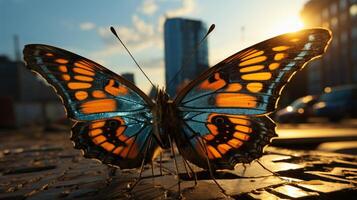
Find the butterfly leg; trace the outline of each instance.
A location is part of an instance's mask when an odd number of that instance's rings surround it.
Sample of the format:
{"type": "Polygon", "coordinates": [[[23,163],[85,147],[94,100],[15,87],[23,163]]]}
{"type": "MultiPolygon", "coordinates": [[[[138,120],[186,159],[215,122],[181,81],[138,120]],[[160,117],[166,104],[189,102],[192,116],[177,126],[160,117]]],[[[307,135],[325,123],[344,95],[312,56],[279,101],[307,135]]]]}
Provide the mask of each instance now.
{"type": "Polygon", "coordinates": [[[195,188],[197,185],[197,181],[198,183],[197,178],[197,174],[196,173],[189,164],[186,160],[187,159],[183,158],[184,164],[186,171],[187,172],[186,164],[189,169],[191,173],[190,177],[191,179],[192,175],[193,173],[195,183],[194,186],[195,188]]]}
{"type": "Polygon", "coordinates": [[[140,181],[141,181],[142,177],[142,173],[144,169],[145,163],[147,157],[148,151],[148,149],[151,145],[152,141],[152,137],[151,137],[148,142],[148,144],[145,149],[143,161],[142,161],[140,169],[139,176],[133,184],[128,184],[129,193],[130,192],[131,192],[140,181]]]}
{"type": "Polygon", "coordinates": [[[159,163],[160,171],[160,176],[163,176],[162,165],[162,152],[160,152],[160,165],[159,163]]]}
{"type": "Polygon", "coordinates": [[[283,180],[285,179],[281,178],[279,174],[275,172],[272,171],[266,167],[257,159],[256,162],[257,160],[257,162],[262,168],[271,173],[275,176],[276,176],[280,179],[283,180]]]}
{"type": "Polygon", "coordinates": [[[179,197],[181,197],[181,181],[179,175],[179,170],[176,157],[175,153],[174,148],[171,137],[170,136],[168,137],[171,148],[171,153],[174,158],[174,162],[176,170],[176,174],[178,182],[178,189],[179,197]]]}
{"type": "Polygon", "coordinates": [[[154,172],[154,168],[153,161],[151,161],[151,165],[152,179],[153,184],[154,182],[155,175],[154,172]]]}
{"type": "Polygon", "coordinates": [[[228,197],[229,197],[229,194],[228,196],[222,186],[218,183],[214,176],[213,171],[211,167],[211,166],[208,155],[207,148],[206,144],[199,139],[198,138],[199,143],[203,149],[204,150],[207,163],[209,172],[211,177],[214,182],[219,188],[224,195],[228,197]]]}

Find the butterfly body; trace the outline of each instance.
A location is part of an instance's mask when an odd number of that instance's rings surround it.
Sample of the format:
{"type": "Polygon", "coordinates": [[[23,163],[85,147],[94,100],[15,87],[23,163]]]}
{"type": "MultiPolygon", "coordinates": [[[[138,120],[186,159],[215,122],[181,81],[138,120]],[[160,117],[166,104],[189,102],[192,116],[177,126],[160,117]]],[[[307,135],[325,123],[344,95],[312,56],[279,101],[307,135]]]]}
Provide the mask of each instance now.
{"type": "Polygon", "coordinates": [[[293,33],[284,34],[262,42],[234,54],[207,70],[181,90],[175,99],[171,99],[164,89],[158,89],[156,98],[152,100],[144,93],[129,81],[100,65],[90,60],[60,48],[38,44],[26,45],[24,51],[24,57],[27,67],[47,80],[56,90],[64,104],[69,118],[76,122],[72,129],[72,139],[75,148],[82,150],[85,157],[97,159],[106,164],[113,165],[124,169],[131,168],[136,168],[152,161],[160,148],[169,149],[175,142],[180,154],[184,159],[204,169],[233,169],[237,163],[248,163],[262,156],[264,147],[268,145],[273,137],[277,136],[275,132],[275,123],[269,118],[268,114],[274,111],[282,90],[295,73],[302,69],[308,62],[324,53],[331,40],[331,32],[325,29],[317,28],[303,30],[293,33]]]}
{"type": "Polygon", "coordinates": [[[157,141],[159,145],[162,149],[170,149],[170,144],[169,137],[173,138],[177,134],[177,130],[181,128],[178,119],[178,115],[177,108],[172,100],[164,89],[158,89],[156,99],[155,101],[156,103],[153,109],[154,116],[153,118],[154,134],[157,141]]]}

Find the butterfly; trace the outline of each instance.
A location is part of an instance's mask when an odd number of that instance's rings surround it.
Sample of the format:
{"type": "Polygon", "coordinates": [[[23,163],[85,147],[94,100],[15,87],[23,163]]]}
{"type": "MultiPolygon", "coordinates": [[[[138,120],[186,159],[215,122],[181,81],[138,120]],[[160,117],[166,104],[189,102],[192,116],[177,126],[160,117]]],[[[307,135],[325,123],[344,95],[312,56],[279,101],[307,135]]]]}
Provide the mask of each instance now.
{"type": "Polygon", "coordinates": [[[69,118],[75,122],[72,131],[71,139],[74,143],[74,148],[83,150],[85,157],[98,159],[103,163],[116,166],[122,169],[137,168],[152,161],[157,156],[160,149],[170,149],[174,142],[184,159],[204,169],[233,169],[237,163],[248,163],[262,156],[264,147],[268,145],[273,137],[277,136],[275,132],[275,123],[267,115],[275,110],[282,90],[295,73],[303,68],[310,60],[322,56],[331,40],[331,31],[320,28],[314,28],[281,35],[267,40],[252,46],[230,56],[204,72],[180,91],[175,99],[171,99],[164,89],[157,89],[157,95],[155,99],[151,99],[131,82],[97,63],[68,51],[56,47],[39,44],[31,44],[24,46],[24,59],[28,68],[43,77],[56,91],[62,100],[69,118]]]}

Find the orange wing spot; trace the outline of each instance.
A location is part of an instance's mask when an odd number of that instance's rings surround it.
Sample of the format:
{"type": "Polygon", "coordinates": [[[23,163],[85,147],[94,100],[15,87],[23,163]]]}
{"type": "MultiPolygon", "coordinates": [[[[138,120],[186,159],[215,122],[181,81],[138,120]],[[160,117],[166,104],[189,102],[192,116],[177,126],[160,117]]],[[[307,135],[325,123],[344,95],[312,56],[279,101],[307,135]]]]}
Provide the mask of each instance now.
{"type": "Polygon", "coordinates": [[[257,73],[254,73],[250,74],[242,75],[242,79],[247,80],[269,80],[271,78],[272,74],[269,72],[261,72],[257,73]]]}
{"type": "Polygon", "coordinates": [[[125,141],[129,138],[123,134],[116,134],[117,138],[121,141],[125,141]]]}
{"type": "Polygon", "coordinates": [[[65,65],[61,65],[57,68],[60,69],[58,70],[65,73],[69,71],[68,70],[66,66],[65,65]]]}
{"type": "Polygon", "coordinates": [[[210,131],[212,135],[217,135],[219,133],[217,127],[215,125],[211,124],[208,124],[206,125],[210,131]]]}
{"type": "Polygon", "coordinates": [[[54,61],[60,64],[67,64],[68,62],[68,60],[60,58],[58,59],[57,59],[54,61]]]}
{"type": "Polygon", "coordinates": [[[244,57],[245,56],[249,54],[257,52],[257,50],[251,49],[250,49],[246,51],[236,55],[231,56],[231,57],[226,59],[226,60],[223,62],[228,63],[235,59],[244,57]]]}
{"type": "Polygon", "coordinates": [[[92,129],[97,128],[103,127],[105,125],[105,121],[99,121],[92,123],[90,126],[92,129]]]}
{"type": "Polygon", "coordinates": [[[84,114],[88,114],[106,112],[112,112],[116,110],[117,106],[117,104],[115,100],[111,99],[102,99],[98,100],[94,100],[86,102],[81,105],[81,110],[84,114]]]}
{"type": "Polygon", "coordinates": [[[80,100],[84,100],[88,97],[88,93],[84,91],[78,91],[75,93],[75,97],[76,99],[82,101],[80,100]]]}
{"type": "Polygon", "coordinates": [[[226,144],[221,144],[217,146],[218,151],[222,154],[224,154],[232,148],[232,147],[226,144]]]}
{"type": "Polygon", "coordinates": [[[80,62],[75,62],[74,65],[75,66],[88,70],[93,71],[93,68],[88,65],[84,63],[79,61],[80,62]]]}
{"type": "Polygon", "coordinates": [[[92,139],[93,142],[98,145],[104,142],[105,140],[106,142],[106,137],[102,135],[100,135],[92,139]]]}
{"type": "Polygon", "coordinates": [[[122,140],[126,140],[127,138],[124,136],[126,135],[123,135],[124,132],[126,128],[127,127],[122,126],[118,127],[118,129],[116,131],[116,136],[118,137],[122,136],[121,135],[125,137],[125,138],[121,137],[120,139],[122,140]]]}
{"type": "Polygon", "coordinates": [[[250,65],[262,62],[266,60],[267,58],[267,56],[258,56],[260,57],[256,57],[245,61],[239,64],[239,66],[242,66],[240,67],[250,65]]]}
{"type": "Polygon", "coordinates": [[[289,41],[293,42],[297,42],[301,39],[298,38],[294,38],[289,41]]]}
{"type": "Polygon", "coordinates": [[[226,91],[231,92],[236,92],[241,90],[242,89],[242,85],[238,83],[233,83],[229,84],[226,90],[226,91]]]}
{"type": "Polygon", "coordinates": [[[284,51],[290,48],[289,46],[278,46],[271,49],[274,51],[284,51]]]}
{"type": "Polygon", "coordinates": [[[118,117],[114,117],[116,118],[112,118],[120,122],[121,125],[124,125],[125,123],[125,122],[122,118],[118,117]]]}
{"type": "Polygon", "coordinates": [[[77,75],[73,77],[75,78],[74,79],[81,81],[83,81],[92,82],[94,79],[90,77],[86,76],[77,75]]]}
{"type": "Polygon", "coordinates": [[[96,90],[92,92],[92,96],[95,98],[105,98],[106,96],[106,95],[103,91],[99,90],[96,90]]]}
{"type": "Polygon", "coordinates": [[[214,139],[215,137],[215,136],[211,134],[208,134],[203,137],[204,139],[209,141],[214,139]]]}
{"type": "Polygon", "coordinates": [[[255,65],[253,66],[245,67],[240,69],[240,72],[245,73],[247,72],[258,71],[264,68],[264,65],[255,65]]]}
{"type": "Polygon", "coordinates": [[[132,159],[136,157],[137,156],[139,152],[138,153],[138,148],[136,144],[132,144],[132,146],[129,152],[128,153],[127,157],[130,159],[132,159]]]}
{"type": "Polygon", "coordinates": [[[255,93],[260,92],[262,90],[263,86],[263,84],[258,82],[251,82],[253,83],[248,83],[247,85],[247,89],[252,92],[255,93]]]}
{"type": "Polygon", "coordinates": [[[216,97],[216,104],[217,106],[226,107],[237,107],[248,108],[252,108],[256,107],[257,103],[257,101],[256,97],[245,94],[238,93],[234,94],[222,93],[224,94],[218,94],[216,97]]]}
{"type": "Polygon", "coordinates": [[[241,60],[242,61],[248,60],[248,59],[256,57],[261,55],[264,54],[264,51],[261,51],[254,53],[248,56],[243,57],[241,60]]]}
{"type": "Polygon", "coordinates": [[[63,80],[68,81],[72,78],[67,74],[63,74],[62,77],[63,80]]]}
{"type": "Polygon", "coordinates": [[[279,61],[287,57],[288,54],[282,53],[278,53],[274,56],[274,60],[277,61],[279,61]]]}
{"type": "Polygon", "coordinates": [[[96,74],[92,72],[91,71],[80,68],[76,68],[78,67],[74,68],[73,67],[73,71],[80,74],[84,75],[93,76],[96,74]]]}
{"type": "Polygon", "coordinates": [[[115,148],[115,144],[114,146],[113,144],[108,142],[105,142],[100,145],[100,146],[106,150],[110,152],[115,148]]]}
{"type": "Polygon", "coordinates": [[[249,127],[248,126],[236,125],[235,128],[236,130],[246,133],[251,133],[252,131],[253,130],[249,127]]]}
{"type": "Polygon", "coordinates": [[[246,51],[241,53],[238,57],[241,58],[249,55],[255,53],[259,51],[255,49],[250,49],[246,51]]]}
{"type": "Polygon", "coordinates": [[[127,147],[126,145],[122,151],[121,150],[120,156],[124,158],[126,157],[130,158],[134,158],[138,153],[136,144],[132,143],[134,142],[134,138],[132,138],[128,139],[125,143],[127,144],[127,147]]]}
{"type": "Polygon", "coordinates": [[[248,141],[249,139],[249,135],[239,132],[236,132],[232,135],[236,138],[244,141],[248,141]]]}
{"type": "Polygon", "coordinates": [[[75,90],[78,89],[87,89],[91,87],[91,84],[90,83],[74,82],[69,82],[67,85],[69,89],[75,90]]]}
{"type": "Polygon", "coordinates": [[[212,154],[214,158],[211,158],[209,159],[220,158],[222,157],[220,153],[212,146],[211,145],[207,145],[207,149],[209,153],[210,152],[212,154]]]}
{"type": "Polygon", "coordinates": [[[55,56],[51,53],[46,53],[45,55],[49,57],[55,56]]]}
{"type": "Polygon", "coordinates": [[[271,63],[269,66],[270,71],[271,70],[274,70],[278,68],[280,65],[279,63],[271,63]]]}
{"type": "Polygon", "coordinates": [[[225,80],[221,79],[219,73],[215,73],[214,75],[215,81],[211,83],[207,80],[203,81],[199,86],[199,88],[206,90],[216,90],[220,89],[226,85],[226,84],[225,80]]]}
{"type": "Polygon", "coordinates": [[[119,153],[125,148],[122,146],[120,146],[116,148],[112,153],[117,155],[121,154],[119,153]]]}
{"type": "Polygon", "coordinates": [[[90,136],[93,137],[97,136],[103,133],[103,130],[101,129],[92,129],[94,130],[90,130],[89,133],[90,136]]]}
{"type": "Polygon", "coordinates": [[[115,82],[112,78],[107,85],[106,85],[104,89],[105,89],[105,91],[114,96],[125,95],[128,93],[128,89],[126,87],[122,86],[115,87],[115,85],[114,87],[115,82]]]}
{"type": "Polygon", "coordinates": [[[235,148],[239,148],[243,143],[243,142],[237,139],[232,139],[230,140],[226,143],[235,148]]]}
{"type": "Polygon", "coordinates": [[[238,118],[234,118],[232,117],[228,119],[230,120],[230,121],[235,124],[248,125],[250,125],[251,124],[249,120],[242,119],[238,118]]]}

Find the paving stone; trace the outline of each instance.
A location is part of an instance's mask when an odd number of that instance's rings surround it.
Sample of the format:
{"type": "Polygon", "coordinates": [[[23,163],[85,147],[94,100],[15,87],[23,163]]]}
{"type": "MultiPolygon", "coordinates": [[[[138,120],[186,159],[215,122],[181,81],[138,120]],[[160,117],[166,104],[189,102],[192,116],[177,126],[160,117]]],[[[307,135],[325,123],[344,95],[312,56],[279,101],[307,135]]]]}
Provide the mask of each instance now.
{"type": "Polygon", "coordinates": [[[321,180],[310,180],[312,181],[308,181],[297,183],[298,186],[314,191],[318,192],[327,193],[334,192],[346,189],[352,189],[352,188],[356,189],[356,186],[355,186],[351,184],[340,183],[323,181],[321,180]]]}
{"type": "Polygon", "coordinates": [[[281,194],[289,197],[290,198],[299,198],[306,197],[319,196],[319,193],[315,192],[310,192],[302,190],[304,189],[299,188],[289,185],[284,185],[273,189],[273,191],[274,191],[281,194]]]}
{"type": "MultiPolygon", "coordinates": [[[[179,197],[176,172],[174,160],[169,151],[164,152],[161,162],[157,158],[154,164],[154,177],[150,165],[145,166],[143,173],[143,178],[130,193],[127,186],[134,183],[139,174],[140,170],[117,170],[113,177],[108,176],[111,169],[96,161],[82,157],[79,150],[73,149],[67,131],[49,134],[39,135],[32,137],[25,137],[19,134],[13,134],[6,138],[6,142],[1,143],[2,139],[0,134],[0,199],[24,198],[29,199],[123,199],[174,199],[179,197]]],[[[177,161],[179,172],[179,176],[182,180],[180,185],[183,198],[188,199],[272,199],[321,197],[329,197],[329,195],[338,198],[340,194],[345,196],[356,194],[357,168],[357,157],[349,155],[324,153],[313,151],[295,151],[272,147],[268,147],[266,153],[259,161],[265,166],[263,168],[257,161],[245,166],[239,163],[234,170],[221,170],[214,173],[215,178],[231,197],[226,197],[211,178],[210,173],[190,164],[196,173],[197,183],[195,188],[194,174],[188,175],[183,159],[178,154],[177,161]],[[274,176],[270,171],[276,172],[274,176]]]]}
{"type": "Polygon", "coordinates": [[[271,193],[264,190],[254,190],[256,191],[252,191],[246,195],[253,199],[257,199],[258,200],[258,199],[271,200],[282,200],[285,198],[281,198],[271,193]]]}

